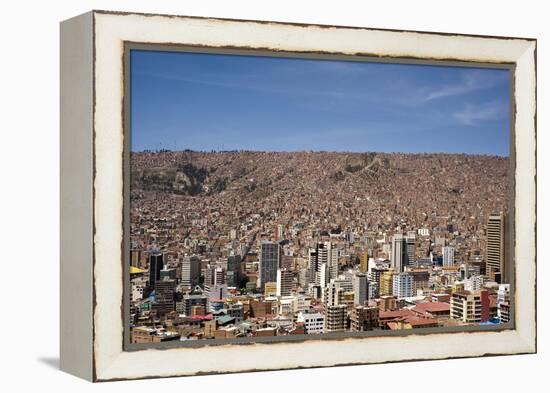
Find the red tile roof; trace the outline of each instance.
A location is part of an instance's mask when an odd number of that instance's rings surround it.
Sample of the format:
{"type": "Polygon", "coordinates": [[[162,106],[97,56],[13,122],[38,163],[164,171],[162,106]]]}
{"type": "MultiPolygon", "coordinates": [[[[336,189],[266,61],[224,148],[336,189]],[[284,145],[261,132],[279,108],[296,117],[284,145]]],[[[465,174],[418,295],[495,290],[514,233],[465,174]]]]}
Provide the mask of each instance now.
{"type": "Polygon", "coordinates": [[[421,313],[445,312],[449,312],[450,310],[450,305],[449,303],[441,302],[429,302],[425,303],[419,303],[414,307],[411,309],[414,311],[421,313]]]}
{"type": "Polygon", "coordinates": [[[409,316],[413,316],[413,312],[408,309],[400,309],[402,310],[384,311],[380,311],[379,316],[380,319],[389,319],[400,318],[409,316]]]}

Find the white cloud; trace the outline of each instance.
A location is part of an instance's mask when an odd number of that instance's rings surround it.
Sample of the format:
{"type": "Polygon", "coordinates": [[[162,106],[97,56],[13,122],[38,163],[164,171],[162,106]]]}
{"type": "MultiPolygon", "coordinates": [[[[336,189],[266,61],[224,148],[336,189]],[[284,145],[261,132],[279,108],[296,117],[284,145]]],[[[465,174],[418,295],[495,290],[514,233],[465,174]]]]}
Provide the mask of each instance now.
{"type": "Polygon", "coordinates": [[[508,105],[506,102],[498,101],[494,101],[486,104],[475,106],[471,104],[466,104],[465,108],[452,114],[453,118],[457,120],[460,123],[467,126],[476,126],[485,121],[496,120],[504,117],[507,113],[508,105]]]}
{"type": "Polygon", "coordinates": [[[423,101],[425,102],[441,98],[466,94],[479,90],[491,88],[507,79],[507,73],[491,74],[485,73],[481,71],[475,70],[473,71],[469,71],[463,74],[461,83],[439,86],[428,91],[424,94],[423,101]]]}

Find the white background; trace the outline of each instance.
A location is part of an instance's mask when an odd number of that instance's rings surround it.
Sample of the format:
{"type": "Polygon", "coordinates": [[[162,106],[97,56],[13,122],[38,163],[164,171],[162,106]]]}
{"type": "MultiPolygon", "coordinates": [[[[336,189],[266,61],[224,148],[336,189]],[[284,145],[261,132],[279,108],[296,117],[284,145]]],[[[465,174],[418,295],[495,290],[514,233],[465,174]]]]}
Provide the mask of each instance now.
{"type": "Polygon", "coordinates": [[[548,241],[548,210],[541,196],[548,190],[547,157],[548,137],[543,123],[548,112],[548,79],[545,72],[550,66],[549,12],[542,1],[377,1],[373,2],[340,0],[328,2],[314,1],[169,1],[21,1],[3,2],[0,18],[1,41],[0,64],[0,226],[2,301],[0,325],[0,390],[7,392],[23,389],[46,390],[110,391],[115,392],[178,389],[209,392],[222,389],[226,391],[326,391],[337,392],[349,389],[419,392],[442,390],[449,392],[474,392],[491,389],[501,392],[542,391],[550,370],[549,343],[546,334],[548,323],[548,291],[545,287],[548,270],[545,266],[548,251],[543,248],[548,241]],[[59,193],[59,103],[59,22],[92,9],[98,9],[312,23],[459,33],[529,37],[538,38],[538,332],[539,354],[531,355],[332,368],[109,383],[93,385],[58,371],[59,193]]]}

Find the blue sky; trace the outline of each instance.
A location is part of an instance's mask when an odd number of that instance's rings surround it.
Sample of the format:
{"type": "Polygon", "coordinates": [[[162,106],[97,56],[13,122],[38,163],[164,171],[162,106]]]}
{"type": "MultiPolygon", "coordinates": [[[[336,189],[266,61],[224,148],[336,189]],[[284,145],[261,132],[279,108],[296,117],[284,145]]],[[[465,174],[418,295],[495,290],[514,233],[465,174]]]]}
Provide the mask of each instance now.
{"type": "Polygon", "coordinates": [[[507,70],[456,67],[334,61],[133,50],[131,54],[131,109],[132,151],[151,149],[231,150],[236,149],[271,151],[300,151],[304,150],[402,152],[412,153],[433,152],[509,155],[509,75],[507,70]]]}

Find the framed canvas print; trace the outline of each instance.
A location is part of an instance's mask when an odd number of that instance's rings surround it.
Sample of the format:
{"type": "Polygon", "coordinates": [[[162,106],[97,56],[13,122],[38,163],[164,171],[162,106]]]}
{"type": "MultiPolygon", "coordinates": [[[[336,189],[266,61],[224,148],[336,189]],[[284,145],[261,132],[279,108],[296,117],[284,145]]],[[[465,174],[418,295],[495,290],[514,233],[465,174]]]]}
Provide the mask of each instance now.
{"type": "Polygon", "coordinates": [[[86,379],[100,381],[496,355],[524,354],[536,352],[536,100],[536,39],[497,37],[176,16],[93,11],[61,23],[61,369],[86,379]]]}

